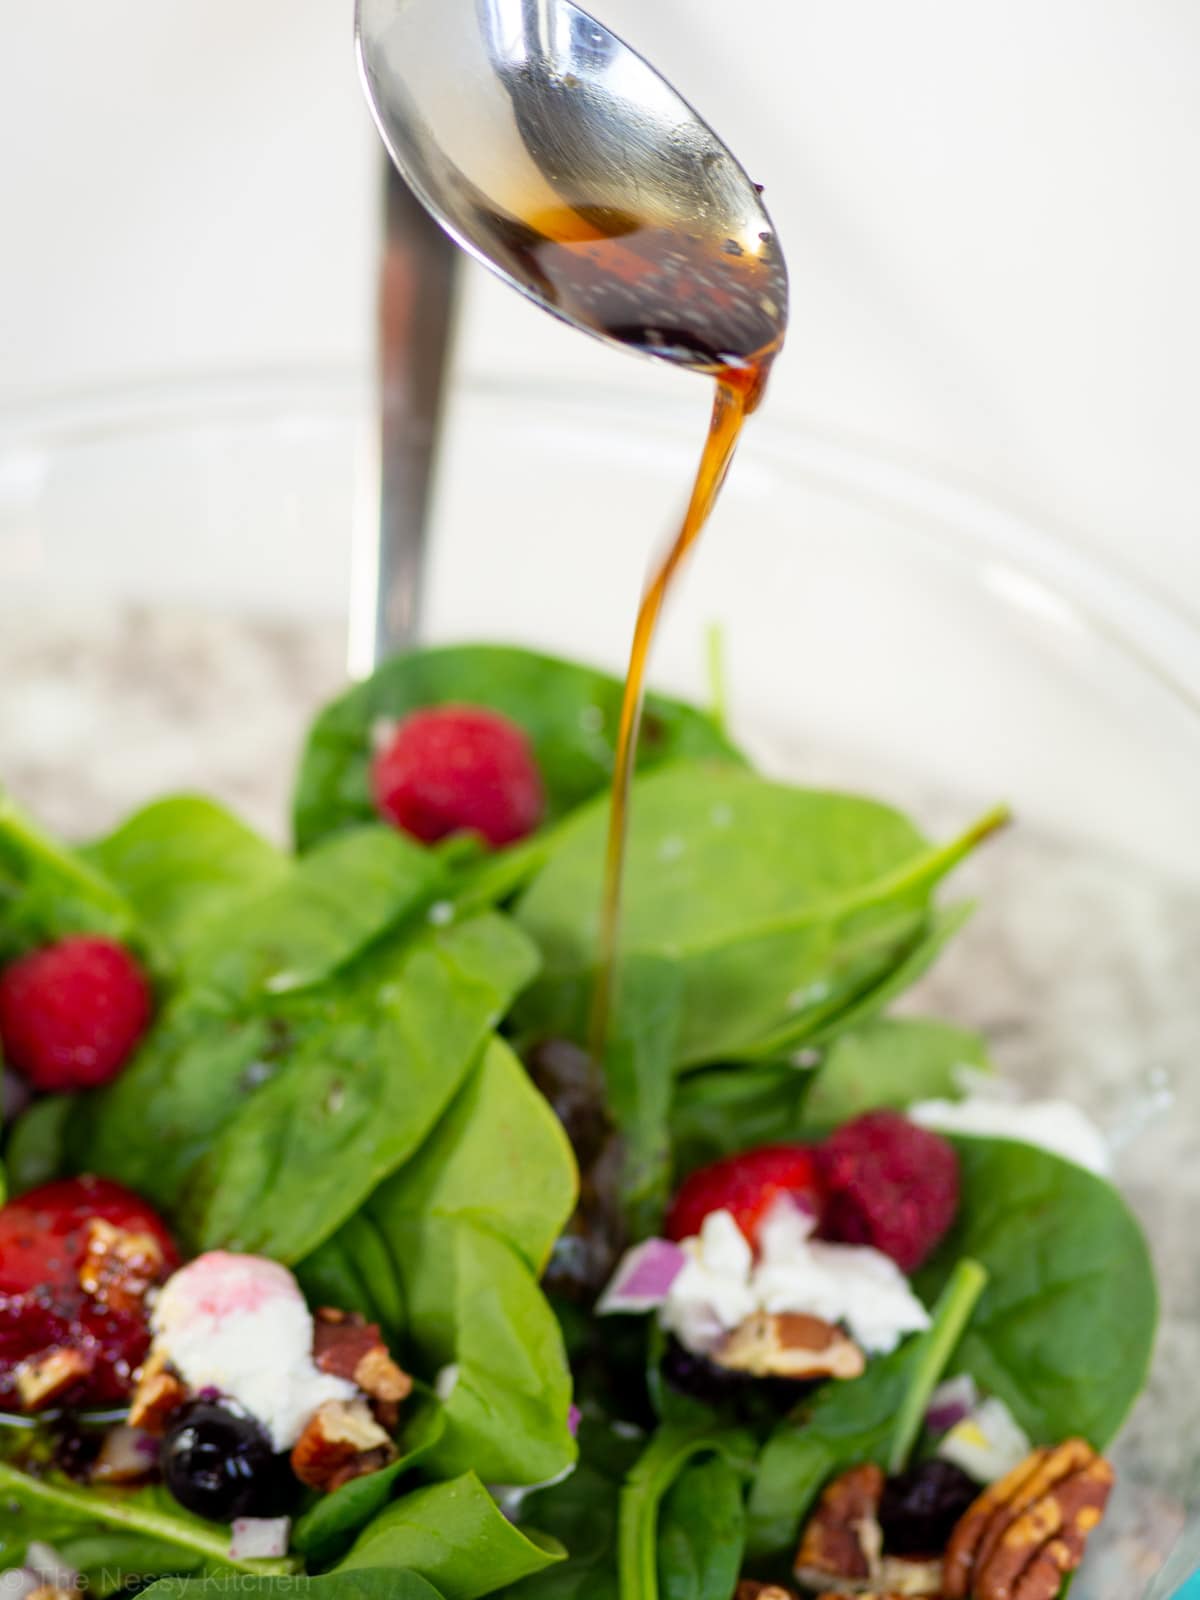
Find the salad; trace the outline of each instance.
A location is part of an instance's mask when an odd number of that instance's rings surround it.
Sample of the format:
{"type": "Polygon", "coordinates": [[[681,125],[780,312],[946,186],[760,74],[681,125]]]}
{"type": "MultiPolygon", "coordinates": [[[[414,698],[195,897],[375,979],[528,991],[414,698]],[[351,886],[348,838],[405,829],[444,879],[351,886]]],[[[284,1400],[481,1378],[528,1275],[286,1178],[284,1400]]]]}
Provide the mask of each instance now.
{"type": "Polygon", "coordinates": [[[779,784],[755,772],[715,715],[652,695],[634,785],[621,958],[603,1061],[587,1051],[619,682],[584,666],[498,646],[424,650],[392,660],[317,716],[295,781],[295,853],[282,853],[213,802],[186,795],[150,804],[107,837],[69,849],[0,796],[0,1039],[5,1061],[0,1273],[0,1591],[10,1600],[89,1594],[313,1591],[314,1599],[779,1600],[798,1594],[1052,1600],[1070,1583],[1113,1488],[1105,1453],[1147,1377],[1158,1306],[1146,1241],[1106,1171],[1106,1149],[1081,1106],[1015,1100],[997,1087],[984,1040],[948,1022],[892,1011],[971,914],[941,886],[1008,819],[999,809],[940,844],[882,801],[779,784]]]}

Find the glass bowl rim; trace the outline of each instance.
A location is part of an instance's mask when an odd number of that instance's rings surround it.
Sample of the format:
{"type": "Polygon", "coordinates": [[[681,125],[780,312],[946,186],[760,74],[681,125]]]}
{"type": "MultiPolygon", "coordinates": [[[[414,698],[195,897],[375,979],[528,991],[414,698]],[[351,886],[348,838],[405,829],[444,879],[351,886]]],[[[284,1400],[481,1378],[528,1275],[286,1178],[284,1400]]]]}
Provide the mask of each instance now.
{"type": "MultiPolygon", "coordinates": [[[[1008,504],[988,486],[915,455],[796,415],[774,416],[768,412],[753,419],[741,450],[782,478],[893,518],[915,543],[958,568],[971,570],[976,583],[1004,586],[1007,598],[1085,633],[1123,657],[1125,665],[1167,695],[1200,731],[1200,621],[1176,600],[1088,547],[1084,538],[1043,513],[1008,504]]],[[[376,386],[369,373],[354,365],[313,365],[138,378],[122,383],[39,394],[0,406],[0,483],[7,459],[102,446],[106,441],[189,431],[201,427],[316,422],[365,427],[376,409],[376,386]]],[[[521,408],[548,427],[584,426],[611,435],[648,428],[699,454],[700,438],[694,419],[665,396],[622,384],[573,383],[561,377],[456,375],[450,401],[521,408]]]]}

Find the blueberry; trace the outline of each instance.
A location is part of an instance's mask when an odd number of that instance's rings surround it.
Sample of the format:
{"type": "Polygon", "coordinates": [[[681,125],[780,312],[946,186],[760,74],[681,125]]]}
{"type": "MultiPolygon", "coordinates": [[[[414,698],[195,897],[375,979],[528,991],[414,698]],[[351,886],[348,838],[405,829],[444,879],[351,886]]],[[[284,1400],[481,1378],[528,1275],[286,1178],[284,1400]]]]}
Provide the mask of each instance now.
{"type": "Polygon", "coordinates": [[[981,1491],[968,1475],[949,1461],[934,1459],[920,1464],[887,1482],[880,1506],[879,1519],[887,1553],[899,1555],[936,1555],[942,1552],[958,1522],[981,1491]]]}
{"type": "Polygon", "coordinates": [[[662,1376],[671,1387],[690,1398],[713,1407],[736,1401],[750,1392],[756,1380],[748,1375],[723,1368],[706,1357],[689,1351],[672,1337],[664,1352],[661,1366],[662,1376]]]}
{"type": "Polygon", "coordinates": [[[287,1456],[276,1454],[266,1433],[248,1413],[230,1401],[198,1400],[181,1412],[164,1440],[160,1460],[166,1488],[184,1508],[212,1521],[229,1522],[241,1517],[274,1517],[288,1512],[299,1490],[287,1456]]]}

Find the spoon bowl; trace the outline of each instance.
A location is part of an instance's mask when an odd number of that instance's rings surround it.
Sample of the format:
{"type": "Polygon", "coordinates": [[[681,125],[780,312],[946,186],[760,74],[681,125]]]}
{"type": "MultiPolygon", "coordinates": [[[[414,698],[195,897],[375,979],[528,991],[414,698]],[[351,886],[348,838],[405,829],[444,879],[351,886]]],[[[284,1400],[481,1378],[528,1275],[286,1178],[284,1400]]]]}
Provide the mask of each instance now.
{"type": "Polygon", "coordinates": [[[774,229],[754,183],[710,127],[638,53],[569,0],[357,0],[356,46],[366,93],[385,145],[400,172],[436,220],[469,253],[551,314],[613,344],[708,372],[742,367],[782,344],[788,309],[787,272],[774,229]]]}

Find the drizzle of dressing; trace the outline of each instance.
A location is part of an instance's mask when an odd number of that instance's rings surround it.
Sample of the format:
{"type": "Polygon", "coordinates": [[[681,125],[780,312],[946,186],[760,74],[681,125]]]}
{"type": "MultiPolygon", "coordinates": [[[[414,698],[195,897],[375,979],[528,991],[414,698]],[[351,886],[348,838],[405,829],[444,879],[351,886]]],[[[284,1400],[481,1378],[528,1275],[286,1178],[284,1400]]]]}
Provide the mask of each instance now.
{"type": "Polygon", "coordinates": [[[658,622],[679,570],[707,524],[724,483],[747,417],[758,407],[781,342],[782,313],[787,301],[787,271],[772,231],[723,241],[718,271],[713,269],[713,239],[606,205],[578,204],[541,211],[525,219],[492,216],[489,221],[510,255],[514,271],[536,285],[546,305],[602,336],[714,379],[716,391],[710,429],[682,526],[648,582],[638,610],[617,736],[601,927],[600,963],[592,1008],[590,1042],[594,1061],[602,1059],[614,994],[630,792],[644,701],[646,672],[658,622]]]}
{"type": "Polygon", "coordinates": [[[662,613],[676,577],[709,520],[727,476],[747,418],[760,403],[774,353],[774,349],[740,368],[726,367],[717,376],[715,403],[709,432],[688,509],[678,535],[648,583],[639,606],[619,722],[606,853],[598,972],[590,1021],[590,1045],[594,1060],[602,1060],[615,992],[625,858],[629,823],[630,791],[635,768],[650,653],[662,613]]]}

